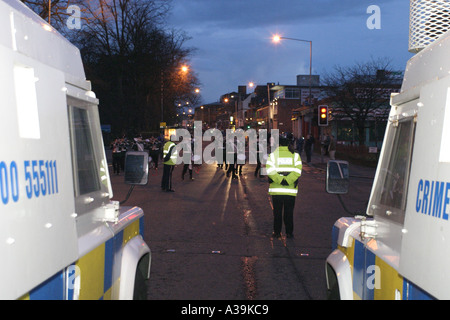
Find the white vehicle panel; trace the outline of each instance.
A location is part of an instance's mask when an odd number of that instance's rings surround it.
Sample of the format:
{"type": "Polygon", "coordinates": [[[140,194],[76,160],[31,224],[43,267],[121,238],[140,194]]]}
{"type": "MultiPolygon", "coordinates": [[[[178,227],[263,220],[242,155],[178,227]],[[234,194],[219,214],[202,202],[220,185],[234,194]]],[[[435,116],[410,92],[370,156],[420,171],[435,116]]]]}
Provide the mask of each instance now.
{"type": "Polygon", "coordinates": [[[70,145],[65,90],[65,72],[55,68],[61,61],[54,61],[48,65],[37,58],[48,62],[54,58],[43,53],[57,50],[41,42],[48,31],[31,29],[36,27],[37,21],[31,19],[28,10],[23,4],[14,3],[17,8],[23,12],[12,9],[1,0],[0,63],[0,95],[2,99],[2,115],[0,119],[1,150],[0,161],[0,256],[7,257],[0,265],[0,299],[12,299],[20,296],[76,260],[78,254],[74,204],[70,145]],[[34,51],[33,47],[41,47],[40,52],[34,51]]]}
{"type": "Polygon", "coordinates": [[[450,76],[422,87],[420,97],[415,146],[416,151],[413,155],[409,191],[402,244],[402,254],[400,262],[400,272],[406,277],[434,296],[441,299],[450,299],[450,294],[448,290],[450,283],[447,271],[450,266],[450,192],[447,188],[450,184],[450,162],[439,162],[442,144],[442,139],[450,139],[442,135],[445,117],[450,111],[448,100],[450,76]]]}
{"type": "Polygon", "coordinates": [[[62,89],[64,85],[64,76],[62,72],[0,47],[0,70],[5,71],[0,74],[0,96],[8,98],[2,111],[4,115],[0,119],[0,133],[2,137],[2,152],[0,160],[1,191],[0,210],[0,255],[10,258],[0,265],[1,288],[0,295],[2,299],[14,298],[30,289],[74,261],[77,256],[77,248],[75,220],[73,216],[74,211],[71,159],[65,94],[62,89]],[[15,92],[13,65],[34,69],[37,111],[32,121],[38,121],[39,134],[31,138],[22,138],[19,128],[20,117],[25,117],[16,111],[17,97],[7,92],[15,92]],[[50,97],[46,92],[53,92],[50,97]]]}

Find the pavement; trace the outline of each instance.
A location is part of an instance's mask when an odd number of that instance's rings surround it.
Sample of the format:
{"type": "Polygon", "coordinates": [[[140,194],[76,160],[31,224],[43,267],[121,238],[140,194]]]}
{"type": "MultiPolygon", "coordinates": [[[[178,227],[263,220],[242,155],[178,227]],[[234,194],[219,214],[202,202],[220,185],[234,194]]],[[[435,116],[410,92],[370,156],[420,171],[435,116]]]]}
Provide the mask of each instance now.
{"type": "MultiPolygon", "coordinates": [[[[350,160],[349,163],[350,177],[354,177],[372,179],[375,177],[376,168],[362,165],[360,164],[352,163],[350,160]]],[[[323,171],[326,171],[327,166],[327,162],[330,160],[329,156],[322,156],[317,153],[313,153],[311,160],[312,160],[310,164],[305,164],[307,165],[323,171]]],[[[302,159],[304,162],[304,166],[306,157],[302,152],[302,159]]],[[[334,160],[340,160],[339,158],[334,160]]]]}

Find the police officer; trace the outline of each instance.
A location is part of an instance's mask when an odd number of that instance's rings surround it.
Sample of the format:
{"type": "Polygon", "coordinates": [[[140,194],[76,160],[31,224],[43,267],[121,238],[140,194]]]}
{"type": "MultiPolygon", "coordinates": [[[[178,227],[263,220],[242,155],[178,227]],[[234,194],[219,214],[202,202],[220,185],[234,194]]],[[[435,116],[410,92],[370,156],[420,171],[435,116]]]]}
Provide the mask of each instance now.
{"type": "Polygon", "coordinates": [[[280,146],[270,155],[266,163],[267,174],[270,182],[269,193],[272,197],[273,205],[274,222],[273,231],[273,237],[280,238],[284,213],[284,220],[286,235],[287,238],[292,238],[294,226],[293,221],[293,212],[296,198],[298,191],[298,180],[302,171],[302,162],[299,154],[294,151],[292,144],[290,144],[292,137],[290,133],[285,136],[280,136],[279,142],[280,146]]]}
{"type": "Polygon", "coordinates": [[[163,158],[164,164],[162,180],[161,185],[162,190],[169,192],[175,192],[172,188],[172,175],[177,159],[176,144],[173,142],[176,136],[172,135],[171,140],[166,142],[163,149],[163,158]]]}

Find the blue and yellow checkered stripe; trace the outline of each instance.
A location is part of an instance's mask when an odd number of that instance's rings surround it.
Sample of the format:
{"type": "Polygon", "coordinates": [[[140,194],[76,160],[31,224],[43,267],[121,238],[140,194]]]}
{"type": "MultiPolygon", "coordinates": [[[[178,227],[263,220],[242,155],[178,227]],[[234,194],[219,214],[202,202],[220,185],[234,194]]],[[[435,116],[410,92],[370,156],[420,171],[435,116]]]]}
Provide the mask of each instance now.
{"type": "Polygon", "coordinates": [[[339,230],[334,226],[332,231],[333,245],[333,250],[337,248],[344,253],[347,257],[352,270],[353,295],[354,299],[374,300],[392,300],[396,298],[396,293],[404,300],[429,300],[434,299],[433,297],[408,280],[402,277],[396,270],[383,260],[377,256],[360,241],[351,237],[351,247],[345,248],[337,245],[337,241],[339,230]],[[367,285],[374,282],[368,277],[373,276],[373,272],[368,272],[368,266],[374,266],[381,273],[376,275],[379,281],[377,286],[367,285]]]}
{"type": "MultiPolygon", "coordinates": [[[[114,283],[119,280],[119,275],[113,275],[114,258],[126,243],[138,234],[143,234],[144,226],[144,218],[142,217],[135,221],[118,233],[112,238],[101,244],[74,263],[74,265],[78,266],[81,274],[80,281],[81,280],[79,298],[81,300],[97,300],[102,299],[107,300],[111,299],[112,289],[114,283]]],[[[64,270],[62,270],[26,294],[20,299],[39,300],[62,300],[66,299],[73,300],[73,290],[65,290],[65,286],[66,276],[64,270]]]]}

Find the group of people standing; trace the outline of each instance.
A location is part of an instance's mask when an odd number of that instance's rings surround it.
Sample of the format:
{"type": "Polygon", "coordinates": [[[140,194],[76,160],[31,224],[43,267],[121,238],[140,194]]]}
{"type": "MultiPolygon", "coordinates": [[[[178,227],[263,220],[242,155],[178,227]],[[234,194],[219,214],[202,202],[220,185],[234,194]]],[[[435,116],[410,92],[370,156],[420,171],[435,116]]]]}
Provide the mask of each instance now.
{"type": "Polygon", "coordinates": [[[246,159],[245,154],[239,152],[242,148],[241,142],[232,140],[228,140],[224,139],[222,142],[222,146],[218,146],[222,151],[222,161],[218,161],[217,167],[221,169],[225,169],[226,175],[227,177],[231,177],[233,180],[238,178],[238,175],[241,176],[244,163],[246,159]]]}
{"type": "MultiPolygon", "coordinates": [[[[286,238],[293,238],[294,222],[293,215],[300,177],[302,173],[302,167],[301,152],[305,151],[307,163],[311,163],[311,156],[315,140],[310,134],[304,139],[294,139],[291,133],[279,135],[279,146],[272,152],[266,156],[266,172],[269,183],[268,193],[271,197],[273,206],[273,237],[281,238],[283,221],[285,226],[286,238]]],[[[172,175],[177,162],[178,152],[172,135],[171,139],[163,144],[155,137],[149,140],[147,146],[149,153],[157,167],[162,147],[162,161],[164,165],[163,174],[161,182],[161,190],[168,192],[174,192],[172,181],[172,175]]],[[[227,176],[236,180],[238,175],[242,175],[242,169],[245,159],[239,158],[239,149],[238,142],[224,140],[221,148],[223,152],[223,160],[216,165],[221,169],[225,168],[227,176]],[[226,154],[232,151],[233,155],[226,154]]],[[[123,141],[117,140],[113,144],[113,162],[114,172],[118,171],[123,167],[121,155],[126,153],[126,147],[123,141]]],[[[267,145],[266,153],[269,149],[268,143],[270,139],[262,141],[258,140],[257,155],[257,165],[255,171],[255,177],[259,174],[261,178],[261,154],[267,145]]],[[[334,136],[331,136],[326,146],[322,145],[333,159],[334,158],[335,146],[334,136]]],[[[190,148],[183,148],[183,157],[193,160],[194,142],[192,138],[190,148]]],[[[191,163],[183,163],[182,180],[188,171],[192,181],[192,160],[191,163]]]]}
{"type": "MultiPolygon", "coordinates": [[[[273,204],[273,214],[274,220],[272,237],[281,238],[282,225],[284,220],[286,235],[287,238],[292,238],[294,229],[293,214],[296,197],[298,193],[298,184],[302,171],[302,163],[300,154],[294,150],[292,134],[280,136],[278,148],[268,156],[266,163],[267,174],[269,181],[269,186],[268,193],[271,195],[273,204]]],[[[172,176],[174,168],[177,162],[177,150],[173,135],[170,140],[165,143],[163,149],[163,159],[164,167],[161,185],[162,190],[168,192],[174,192],[172,181],[172,176]]],[[[237,163],[238,157],[237,146],[234,141],[228,141],[231,145],[226,148],[225,144],[221,147],[224,155],[222,164],[219,160],[218,168],[225,168],[228,177],[237,178],[237,175],[242,175],[242,164],[237,163]],[[232,155],[234,161],[230,161],[230,155],[227,156],[226,151],[235,153],[232,155]]],[[[188,168],[189,164],[184,164],[182,176],[183,178],[188,168]]],[[[193,146],[182,150],[189,150],[192,152],[193,146]]],[[[192,169],[190,169],[190,177],[192,178],[192,169]]],[[[255,170],[259,170],[261,164],[259,161],[259,167],[255,170]]],[[[240,159],[239,163],[246,159],[240,159]]]]}
{"type": "MultiPolygon", "coordinates": [[[[178,152],[175,142],[175,136],[171,136],[170,140],[165,143],[163,149],[163,162],[164,166],[162,179],[161,182],[161,190],[168,192],[176,192],[173,188],[172,180],[172,176],[175,165],[177,164],[178,152]]],[[[193,167],[198,164],[194,164],[196,159],[193,153],[194,147],[194,138],[189,140],[180,142],[183,144],[188,144],[183,146],[181,156],[185,159],[191,160],[189,161],[184,161],[182,173],[181,177],[184,181],[185,174],[189,171],[189,179],[194,181],[193,174],[193,167]]]]}
{"type": "MultiPolygon", "coordinates": [[[[294,148],[292,135],[288,134],[280,136],[279,143],[279,147],[268,156],[266,163],[267,174],[269,181],[269,186],[268,193],[271,195],[273,204],[273,215],[274,219],[272,236],[280,238],[281,235],[283,220],[285,225],[286,237],[292,239],[294,227],[293,216],[296,197],[298,193],[298,188],[299,178],[302,172],[302,163],[300,155],[294,148]]],[[[164,167],[161,185],[162,190],[169,192],[174,192],[172,181],[172,174],[177,161],[177,149],[172,136],[171,139],[164,144],[163,153],[163,159],[164,167]]],[[[237,178],[237,175],[242,175],[242,164],[238,163],[238,147],[234,141],[228,141],[221,146],[223,153],[223,161],[218,163],[218,168],[225,168],[228,177],[237,178]],[[230,161],[230,155],[225,152],[233,152],[232,156],[234,161],[230,161]],[[226,143],[231,144],[226,149],[226,143]]],[[[189,167],[184,163],[182,178],[189,167]]],[[[261,169],[261,162],[258,162],[256,171],[261,169]]],[[[184,149],[193,151],[193,147],[184,149]]],[[[240,159],[239,163],[246,159],[240,159]]],[[[192,170],[189,175],[192,177],[192,170]]],[[[261,159],[258,155],[257,159],[261,159]]]]}
{"type": "MultiPolygon", "coordinates": [[[[307,163],[311,163],[311,159],[315,141],[314,137],[308,134],[305,140],[303,137],[297,139],[296,144],[296,150],[300,155],[304,149],[305,152],[307,163]]],[[[321,142],[322,154],[330,157],[331,160],[335,160],[336,145],[336,141],[334,135],[325,134],[321,142]]]]}
{"type": "Polygon", "coordinates": [[[128,144],[127,139],[124,138],[120,139],[115,139],[111,144],[112,155],[113,169],[114,174],[119,175],[121,170],[123,171],[124,169],[125,161],[125,157],[128,147],[127,148],[128,144]]]}
{"type": "Polygon", "coordinates": [[[137,151],[141,151],[148,150],[149,155],[154,163],[156,169],[158,166],[158,161],[160,157],[161,153],[161,146],[163,141],[164,140],[160,137],[153,136],[148,139],[143,139],[139,137],[133,139],[123,138],[118,138],[113,141],[110,146],[112,153],[113,170],[114,174],[118,175],[124,170],[125,162],[125,156],[127,151],[132,150],[137,151]]]}
{"type": "Polygon", "coordinates": [[[158,169],[158,164],[160,156],[161,157],[163,141],[165,141],[160,137],[153,136],[148,139],[148,143],[147,144],[149,156],[151,157],[151,160],[154,164],[155,169],[158,169]]]}
{"type": "Polygon", "coordinates": [[[311,163],[311,160],[313,148],[315,140],[313,136],[309,134],[308,134],[306,138],[300,137],[296,142],[296,150],[300,155],[304,149],[306,155],[307,161],[307,163],[311,163]]]}

